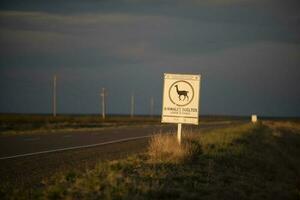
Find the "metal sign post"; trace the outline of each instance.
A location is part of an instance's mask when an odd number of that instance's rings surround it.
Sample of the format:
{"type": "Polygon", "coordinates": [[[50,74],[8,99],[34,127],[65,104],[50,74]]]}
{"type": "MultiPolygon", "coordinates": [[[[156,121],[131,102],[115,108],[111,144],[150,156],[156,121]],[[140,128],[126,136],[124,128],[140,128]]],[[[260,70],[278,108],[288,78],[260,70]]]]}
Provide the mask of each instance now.
{"type": "Polygon", "coordinates": [[[201,75],[173,74],[169,74],[165,73],[164,76],[163,100],[162,113],[162,123],[174,123],[178,124],[177,137],[180,144],[181,142],[181,134],[182,124],[193,124],[198,125],[199,117],[199,113],[200,83],[201,75]]]}
{"type": "Polygon", "coordinates": [[[181,143],[181,136],[182,124],[180,123],[178,124],[177,133],[177,138],[180,145],[181,143]]]}

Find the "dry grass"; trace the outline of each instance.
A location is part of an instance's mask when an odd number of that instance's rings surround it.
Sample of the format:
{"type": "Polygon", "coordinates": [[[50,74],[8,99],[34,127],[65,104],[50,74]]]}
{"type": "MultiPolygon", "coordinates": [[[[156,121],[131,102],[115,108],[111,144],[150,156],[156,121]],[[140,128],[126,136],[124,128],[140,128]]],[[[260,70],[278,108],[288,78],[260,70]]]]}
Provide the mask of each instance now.
{"type": "Polygon", "coordinates": [[[184,136],[182,139],[182,144],[180,145],[175,134],[160,134],[153,136],[150,141],[148,149],[148,154],[150,157],[151,161],[156,162],[162,162],[179,163],[193,160],[197,154],[201,153],[201,148],[199,144],[200,143],[195,142],[195,139],[190,136],[184,136]]]}
{"type": "Polygon", "coordinates": [[[271,128],[277,131],[277,132],[284,131],[291,131],[295,133],[300,133],[300,121],[266,121],[265,124],[269,126],[271,128]]]}

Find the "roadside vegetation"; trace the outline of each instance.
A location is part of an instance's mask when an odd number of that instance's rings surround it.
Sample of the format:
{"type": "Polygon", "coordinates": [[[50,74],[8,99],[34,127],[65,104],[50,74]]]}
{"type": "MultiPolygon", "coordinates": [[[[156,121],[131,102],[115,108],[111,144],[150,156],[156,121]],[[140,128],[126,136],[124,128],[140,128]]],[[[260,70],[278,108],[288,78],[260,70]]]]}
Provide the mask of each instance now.
{"type": "MultiPolygon", "coordinates": [[[[300,122],[273,122],[269,121],[265,123],[239,125],[232,128],[227,128],[197,132],[185,130],[182,145],[178,144],[175,136],[170,134],[162,134],[154,136],[150,141],[147,152],[118,160],[99,163],[92,169],[87,169],[85,173],[79,173],[72,171],[57,174],[50,179],[43,182],[40,188],[36,188],[29,191],[15,191],[10,194],[11,198],[58,199],[300,199],[300,122]]],[[[2,186],[1,194],[4,198],[6,194],[2,186]]]]}

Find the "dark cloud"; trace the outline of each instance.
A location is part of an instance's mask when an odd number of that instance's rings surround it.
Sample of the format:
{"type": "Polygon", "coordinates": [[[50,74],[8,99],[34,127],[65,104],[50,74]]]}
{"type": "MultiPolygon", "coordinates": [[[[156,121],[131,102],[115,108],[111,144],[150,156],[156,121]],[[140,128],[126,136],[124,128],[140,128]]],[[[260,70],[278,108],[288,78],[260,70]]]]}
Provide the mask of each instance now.
{"type": "Polygon", "coordinates": [[[142,113],[149,113],[149,97],[154,95],[156,102],[156,112],[160,113],[162,78],[163,72],[203,73],[203,82],[201,102],[203,114],[249,114],[253,112],[266,115],[299,115],[300,90],[295,87],[300,75],[299,68],[300,36],[298,6],[297,1],[248,1],[226,0],[204,1],[145,1],[126,0],[122,1],[32,1],[2,1],[0,12],[0,83],[4,95],[0,102],[0,112],[51,112],[51,77],[55,72],[59,77],[59,111],[70,113],[94,113],[99,111],[99,89],[106,86],[110,94],[109,111],[113,113],[129,113],[130,92],[134,91],[137,96],[137,112],[142,113]]]}

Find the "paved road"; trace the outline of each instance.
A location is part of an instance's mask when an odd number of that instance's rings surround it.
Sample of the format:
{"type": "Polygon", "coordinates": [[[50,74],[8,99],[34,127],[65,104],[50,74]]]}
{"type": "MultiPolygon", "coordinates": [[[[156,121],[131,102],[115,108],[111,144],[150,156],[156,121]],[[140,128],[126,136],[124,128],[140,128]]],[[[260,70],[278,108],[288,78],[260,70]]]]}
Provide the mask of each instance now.
{"type": "MultiPolygon", "coordinates": [[[[0,136],[0,160],[37,154],[42,153],[46,153],[64,150],[81,148],[100,145],[112,143],[117,141],[121,141],[140,138],[154,134],[154,133],[176,131],[176,125],[146,125],[144,126],[137,126],[119,127],[103,129],[103,130],[83,132],[81,131],[67,132],[35,134],[18,135],[14,135],[8,136],[9,135],[0,136]]],[[[212,125],[202,125],[198,128],[212,128],[222,126],[225,124],[214,124],[212,125]]]]}
{"type": "MultiPolygon", "coordinates": [[[[35,187],[40,187],[41,182],[50,178],[57,173],[59,174],[75,170],[83,172],[106,160],[111,160],[126,157],[129,155],[136,155],[136,153],[143,153],[147,151],[148,142],[148,138],[141,139],[124,142],[112,143],[108,145],[99,145],[92,148],[82,148],[65,151],[57,151],[54,153],[32,154],[35,156],[27,156],[11,157],[13,156],[54,150],[87,145],[99,144],[127,138],[149,136],[160,131],[164,132],[171,131],[176,132],[176,125],[168,125],[158,126],[138,126],[111,128],[98,131],[74,132],[67,132],[25,135],[0,136],[0,188],[2,183],[8,184],[13,187],[20,185],[29,189],[35,187]]],[[[183,133],[188,132],[184,129],[212,129],[225,127],[235,125],[240,122],[232,124],[217,124],[194,126],[183,126],[183,133]]]]}

